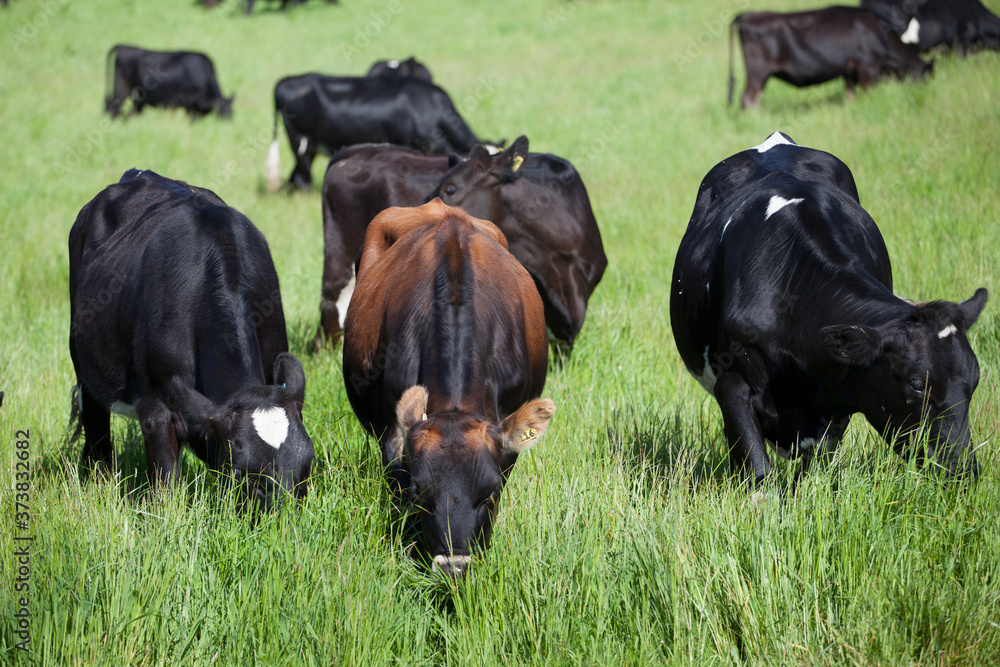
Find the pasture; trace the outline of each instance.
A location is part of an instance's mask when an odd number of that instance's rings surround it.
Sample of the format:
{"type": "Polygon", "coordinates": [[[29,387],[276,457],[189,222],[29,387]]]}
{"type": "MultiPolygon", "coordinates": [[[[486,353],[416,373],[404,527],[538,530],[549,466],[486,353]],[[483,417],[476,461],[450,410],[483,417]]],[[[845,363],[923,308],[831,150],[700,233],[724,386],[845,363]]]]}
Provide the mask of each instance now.
{"type": "MultiPolygon", "coordinates": [[[[718,664],[994,664],[1000,662],[1000,304],[1000,109],[1000,54],[937,55],[934,78],[921,84],[886,82],[845,100],[841,81],[801,91],[771,80],[753,113],[726,107],[728,24],[750,1],[524,0],[496,3],[414,0],[311,2],[283,14],[262,1],[250,18],[234,0],[208,12],[195,2],[14,0],[0,12],[0,142],[5,158],[0,166],[0,391],[0,662],[17,665],[718,664]],[[610,262],[571,357],[552,360],[545,392],[558,408],[544,442],[521,458],[507,486],[491,549],[462,582],[443,582],[412,564],[392,527],[376,443],[365,437],[346,401],[339,351],[313,355],[323,255],[319,193],[267,195],[263,167],[273,127],[273,84],[282,76],[309,71],[362,75],[375,59],[421,58],[481,139],[530,137],[532,151],[557,153],[575,163],[588,188],[610,262]],[[833,152],[852,168],[864,206],[879,225],[892,258],[896,291],[917,300],[967,298],[984,285],[993,297],[969,336],[983,373],[969,413],[982,474],[977,484],[943,484],[933,470],[899,458],[858,415],[832,462],[814,466],[793,497],[753,497],[730,476],[718,406],[684,370],[671,337],[667,301],[673,261],[702,177],[718,161],[760,142],[778,128],[803,145],[833,152]],[[137,425],[114,417],[118,469],[99,481],[78,482],[79,449],[66,438],[74,371],[69,356],[68,231],[81,207],[132,166],[209,188],[254,221],[269,241],[281,284],[292,352],[304,363],[307,380],[304,420],[318,455],[307,500],[297,508],[254,521],[234,513],[219,484],[188,451],[182,487],[164,495],[147,491],[142,440],[137,425]],[[123,122],[103,115],[105,55],[114,43],[205,51],[213,58],[223,94],[236,94],[232,121],[153,109],[123,122]],[[15,474],[18,452],[29,451],[31,485],[18,488],[15,474]],[[18,627],[26,608],[31,651],[19,650],[18,627]]],[[[751,7],[788,10],[819,6],[803,0],[771,0],[751,7]]],[[[783,486],[796,468],[774,457],[783,486]]],[[[281,130],[283,178],[293,157],[281,130]]],[[[319,184],[327,159],[317,159],[312,174],[319,184]]],[[[737,97],[742,87],[742,58],[736,53],[737,97]]]]}

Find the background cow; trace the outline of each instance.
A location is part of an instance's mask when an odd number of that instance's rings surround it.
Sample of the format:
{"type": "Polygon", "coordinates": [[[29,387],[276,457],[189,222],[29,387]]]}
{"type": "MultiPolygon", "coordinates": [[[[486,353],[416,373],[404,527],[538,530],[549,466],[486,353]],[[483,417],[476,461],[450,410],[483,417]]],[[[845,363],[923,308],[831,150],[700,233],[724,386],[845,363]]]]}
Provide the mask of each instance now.
{"type": "Polygon", "coordinates": [[[923,53],[940,46],[957,49],[964,54],[970,49],[981,47],[1000,50],[1000,18],[993,14],[978,0],[861,0],[861,6],[874,12],[904,43],[914,46],[923,53]]]}
{"type": "Polygon", "coordinates": [[[372,65],[366,76],[370,77],[381,76],[411,76],[428,82],[432,82],[432,77],[427,67],[412,57],[402,61],[396,60],[382,61],[378,61],[372,65]]]}
{"type": "Polygon", "coordinates": [[[109,50],[107,57],[107,82],[105,108],[112,118],[118,117],[125,99],[131,99],[133,103],[132,112],[140,113],[145,105],[160,107],[183,107],[192,117],[216,111],[224,118],[231,117],[233,96],[226,98],[222,97],[211,60],[204,53],[184,51],[158,52],[117,44],[109,50]]]}
{"type": "Polygon", "coordinates": [[[425,152],[469,152],[479,141],[459,114],[445,91],[431,83],[412,77],[332,77],[312,73],[280,80],[275,87],[275,117],[274,134],[267,165],[269,190],[277,190],[280,155],[277,142],[277,117],[282,116],[296,162],[288,183],[297,188],[310,188],[312,183],[311,166],[317,151],[321,149],[331,154],[345,146],[362,143],[389,143],[418,149],[425,152]]]}
{"type": "Polygon", "coordinates": [[[670,311],[674,337],[685,366],[719,402],[733,470],[760,484],[772,469],[763,441],[770,440],[782,456],[803,456],[802,473],[818,448],[833,449],[853,413],[862,412],[877,431],[903,451],[921,424],[927,427],[929,455],[950,475],[978,476],[978,468],[970,446],[969,404],[979,379],[979,366],[965,334],[986,304],[987,292],[981,288],[964,303],[938,302],[916,305],[893,295],[889,256],[877,226],[860,205],[853,177],[846,165],[828,153],[798,146],[777,132],[764,143],[721,162],[703,179],[689,225],[679,247],[672,280],[670,311]]]}
{"type": "Polygon", "coordinates": [[[768,12],[738,14],[731,25],[729,46],[730,64],[728,102],[731,106],[735,81],[733,70],[733,33],[738,27],[743,51],[746,73],[746,84],[741,100],[741,108],[757,106],[766,82],[772,75],[800,88],[843,77],[850,95],[857,84],[864,87],[885,76],[916,79],[922,78],[934,71],[932,64],[923,62],[894,35],[881,29],[876,16],[867,10],[849,7],[830,7],[824,9],[783,14],[768,12]]]}
{"type": "Polygon", "coordinates": [[[76,437],[84,430],[82,467],[111,462],[110,411],[130,416],[140,421],[151,479],[170,483],[175,477],[181,443],[187,442],[212,470],[230,470],[249,493],[252,503],[265,507],[279,503],[284,492],[303,496],[315,450],[300,418],[306,381],[299,362],[289,354],[278,280],[265,239],[250,221],[210,191],[159,176],[153,172],[130,170],[83,207],[69,235],[71,327],[69,348],[79,384],[76,437]]]}
{"type": "Polygon", "coordinates": [[[494,221],[508,239],[510,250],[534,279],[544,302],[546,323],[556,337],[571,345],[583,325],[588,300],[602,277],[608,262],[584,182],[569,162],[554,155],[530,153],[528,139],[522,135],[505,152],[492,156],[479,146],[467,158],[428,156],[403,148],[381,145],[352,147],[337,154],[330,162],[323,184],[324,264],[320,325],[315,346],[339,334],[353,285],[354,264],[369,222],[382,210],[391,206],[416,206],[438,196],[449,205],[459,206],[474,216],[494,221]]]}
{"type": "Polygon", "coordinates": [[[466,569],[474,548],[488,548],[501,491],[520,453],[539,442],[556,408],[550,400],[537,398],[545,385],[547,347],[542,304],[531,277],[508,251],[503,234],[493,225],[435,200],[418,208],[389,208],[369,225],[359,265],[357,284],[345,324],[343,373],[350,403],[365,429],[381,441],[383,461],[393,485],[420,517],[422,550],[445,574],[458,575],[466,569]]]}

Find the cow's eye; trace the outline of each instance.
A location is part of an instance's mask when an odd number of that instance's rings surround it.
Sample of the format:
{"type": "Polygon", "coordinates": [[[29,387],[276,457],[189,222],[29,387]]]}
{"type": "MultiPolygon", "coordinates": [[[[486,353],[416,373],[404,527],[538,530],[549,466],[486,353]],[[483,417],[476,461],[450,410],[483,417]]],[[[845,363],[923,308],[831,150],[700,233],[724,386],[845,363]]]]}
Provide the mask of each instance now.
{"type": "Polygon", "coordinates": [[[490,507],[495,506],[499,499],[501,490],[501,487],[498,485],[487,498],[483,500],[481,504],[485,506],[490,507]]]}
{"type": "Polygon", "coordinates": [[[447,196],[449,196],[454,195],[457,189],[454,185],[447,185],[443,191],[443,193],[447,196]]]}

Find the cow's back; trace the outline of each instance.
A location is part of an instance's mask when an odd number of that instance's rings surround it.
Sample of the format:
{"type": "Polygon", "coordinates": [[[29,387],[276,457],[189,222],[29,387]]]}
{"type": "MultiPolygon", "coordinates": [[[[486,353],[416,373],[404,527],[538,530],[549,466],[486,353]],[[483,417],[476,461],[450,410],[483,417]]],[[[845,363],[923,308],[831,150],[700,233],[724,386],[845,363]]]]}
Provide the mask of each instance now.
{"type": "MultiPolygon", "coordinates": [[[[479,402],[485,400],[487,415],[498,407],[501,416],[511,413],[528,399],[538,397],[543,389],[548,356],[543,305],[530,275],[500,243],[472,228],[465,213],[433,202],[427,205],[452,212],[428,224],[427,228],[398,238],[374,260],[362,253],[355,290],[345,324],[344,351],[345,380],[354,410],[368,430],[379,436],[394,420],[393,407],[404,390],[418,383],[458,397],[481,383],[479,402]]],[[[379,232],[374,222],[366,236],[379,232]]]]}

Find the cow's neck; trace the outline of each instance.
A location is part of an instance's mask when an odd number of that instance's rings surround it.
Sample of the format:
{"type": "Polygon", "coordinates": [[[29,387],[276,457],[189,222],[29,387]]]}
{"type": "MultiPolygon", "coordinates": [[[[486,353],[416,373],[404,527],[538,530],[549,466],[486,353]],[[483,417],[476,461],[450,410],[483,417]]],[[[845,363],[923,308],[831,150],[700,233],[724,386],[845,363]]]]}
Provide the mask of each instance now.
{"type": "Polygon", "coordinates": [[[240,293],[223,288],[217,291],[211,318],[203,318],[199,327],[198,359],[199,381],[203,393],[216,404],[222,403],[241,390],[249,387],[265,385],[265,378],[257,333],[247,301],[240,293]]]}

